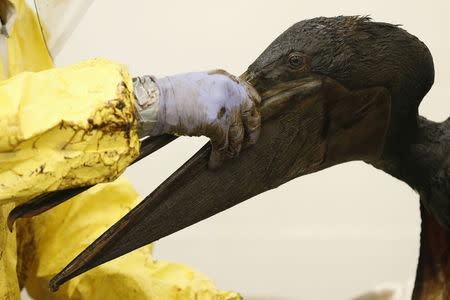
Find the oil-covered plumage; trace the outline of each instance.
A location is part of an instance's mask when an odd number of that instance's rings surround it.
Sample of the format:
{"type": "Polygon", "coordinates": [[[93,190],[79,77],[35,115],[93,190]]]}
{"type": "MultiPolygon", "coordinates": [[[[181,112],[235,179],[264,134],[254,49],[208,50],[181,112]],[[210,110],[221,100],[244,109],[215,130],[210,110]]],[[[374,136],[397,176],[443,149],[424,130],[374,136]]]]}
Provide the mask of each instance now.
{"type": "MultiPolygon", "coordinates": [[[[399,151],[413,138],[417,125],[417,114],[419,104],[434,82],[434,69],[432,56],[424,43],[398,26],[386,23],[373,22],[367,17],[354,16],[350,17],[341,16],[333,18],[320,17],[296,23],[277,38],[256,60],[249,68],[250,72],[258,73],[262,72],[272,76],[274,72],[279,70],[273,68],[273,64],[281,60],[288,52],[297,51],[307,54],[311,59],[311,72],[328,76],[338,81],[351,90],[377,86],[383,86],[391,91],[392,99],[392,114],[388,141],[389,145],[388,150],[399,151]]],[[[281,76],[291,76],[284,72],[281,76]]]]}
{"type": "Polygon", "coordinates": [[[440,300],[448,296],[449,270],[449,254],[449,235],[444,227],[449,227],[450,196],[449,189],[449,122],[435,123],[418,116],[418,106],[433,84],[434,70],[432,57],[427,47],[419,40],[396,25],[374,22],[365,17],[316,18],[297,23],[282,34],[261,54],[242,76],[256,88],[262,97],[261,112],[264,122],[259,142],[241,153],[240,159],[227,162],[220,170],[214,172],[207,168],[209,146],[204,147],[141,203],[75,259],[51,281],[53,290],[67,280],[98,265],[197,222],[297,177],[352,160],[363,160],[404,181],[420,193],[421,201],[431,214],[424,213],[424,226],[434,228],[422,233],[421,259],[414,299],[428,299],[433,292],[442,293],[440,300]],[[441,238],[435,239],[428,232],[433,232],[441,238]]]}
{"type": "Polygon", "coordinates": [[[440,123],[431,121],[419,116],[417,120],[418,126],[410,143],[406,145],[398,155],[390,155],[389,158],[372,162],[373,165],[405,182],[418,192],[420,196],[422,221],[421,228],[421,245],[415,285],[413,296],[413,300],[434,299],[441,300],[450,299],[450,233],[449,229],[450,219],[450,118],[440,123]]]}

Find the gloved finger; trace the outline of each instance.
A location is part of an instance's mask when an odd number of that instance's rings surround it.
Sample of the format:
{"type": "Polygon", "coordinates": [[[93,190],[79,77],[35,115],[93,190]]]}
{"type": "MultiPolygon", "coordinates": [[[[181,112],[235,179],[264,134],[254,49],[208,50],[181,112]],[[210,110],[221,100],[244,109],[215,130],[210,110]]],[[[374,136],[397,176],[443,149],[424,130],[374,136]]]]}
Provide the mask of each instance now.
{"type": "Polygon", "coordinates": [[[228,134],[228,148],[226,154],[226,158],[230,159],[238,156],[241,150],[244,138],[244,132],[245,132],[243,123],[239,114],[239,112],[236,112],[234,119],[234,120],[231,124],[228,134]]]}
{"type": "Polygon", "coordinates": [[[245,142],[244,147],[255,144],[259,137],[261,129],[261,117],[259,112],[256,106],[252,100],[248,99],[249,100],[245,101],[242,109],[242,118],[245,131],[245,142]]]}
{"type": "Polygon", "coordinates": [[[250,98],[255,105],[259,105],[261,102],[261,98],[259,94],[256,90],[251,84],[246,81],[239,79],[240,83],[244,85],[246,88],[248,97],[250,98]]]}
{"type": "Polygon", "coordinates": [[[217,126],[217,130],[211,137],[211,142],[212,148],[208,165],[210,169],[216,169],[220,167],[225,157],[226,152],[228,148],[228,128],[221,126],[217,126]]]}

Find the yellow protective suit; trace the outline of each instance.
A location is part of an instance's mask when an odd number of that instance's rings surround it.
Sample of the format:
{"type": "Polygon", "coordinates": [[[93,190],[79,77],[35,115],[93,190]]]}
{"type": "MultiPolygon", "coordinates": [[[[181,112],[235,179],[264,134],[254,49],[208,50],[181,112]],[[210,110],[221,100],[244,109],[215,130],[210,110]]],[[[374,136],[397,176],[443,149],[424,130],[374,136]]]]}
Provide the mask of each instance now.
{"type": "Polygon", "coordinates": [[[8,42],[9,53],[8,72],[1,73],[4,65],[0,65],[0,78],[14,77],[0,82],[0,299],[20,299],[20,287],[25,286],[34,299],[123,299],[186,300],[241,299],[236,293],[219,291],[207,278],[185,266],[178,264],[154,261],[151,256],[151,246],[144,247],[83,274],[68,282],[57,293],[51,293],[48,288],[48,280],[105,230],[138,203],[140,199],[133,187],[122,177],[111,183],[99,185],[55,208],[39,216],[19,221],[14,232],[10,234],[6,227],[6,217],[16,203],[25,201],[41,193],[82,184],[103,182],[115,179],[138,154],[139,143],[136,131],[131,80],[125,67],[104,59],[97,59],[64,68],[54,69],[35,16],[22,0],[13,0],[18,17],[12,28],[8,42]],[[35,73],[21,73],[31,70],[35,73]]]}

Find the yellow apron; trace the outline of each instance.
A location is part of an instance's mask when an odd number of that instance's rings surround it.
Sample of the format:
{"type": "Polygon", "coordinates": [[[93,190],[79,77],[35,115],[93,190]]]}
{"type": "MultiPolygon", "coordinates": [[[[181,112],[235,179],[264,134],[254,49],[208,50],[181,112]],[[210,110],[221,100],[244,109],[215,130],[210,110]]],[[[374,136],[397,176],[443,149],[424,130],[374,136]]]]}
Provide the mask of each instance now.
{"type": "Polygon", "coordinates": [[[0,64],[0,78],[14,77],[0,82],[0,299],[20,299],[20,287],[25,286],[34,299],[94,299],[215,300],[241,299],[237,293],[219,291],[209,279],[181,264],[154,261],[151,256],[151,246],[144,247],[81,275],[63,285],[57,293],[51,293],[48,288],[48,280],[98,236],[140,201],[140,197],[126,179],[121,178],[111,183],[100,185],[39,216],[19,221],[14,232],[10,234],[6,227],[6,217],[17,202],[22,202],[44,192],[82,184],[110,181],[116,178],[138,154],[139,142],[135,130],[125,134],[120,128],[125,128],[134,122],[131,81],[125,66],[103,59],[95,59],[64,68],[50,69],[54,66],[47,50],[35,14],[20,0],[13,0],[18,16],[12,28],[8,42],[8,74],[2,73],[4,69],[0,64]]]}

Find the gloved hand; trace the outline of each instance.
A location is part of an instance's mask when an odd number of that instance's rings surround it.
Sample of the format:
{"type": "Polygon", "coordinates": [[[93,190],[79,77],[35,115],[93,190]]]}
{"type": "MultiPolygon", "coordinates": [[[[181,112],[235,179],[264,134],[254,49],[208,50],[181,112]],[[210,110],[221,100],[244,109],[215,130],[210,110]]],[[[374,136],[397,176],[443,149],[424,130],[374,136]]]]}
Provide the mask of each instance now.
{"type": "Polygon", "coordinates": [[[212,149],[209,165],[212,169],[218,167],[225,158],[232,158],[238,155],[243,145],[251,145],[257,141],[260,131],[260,116],[256,106],[261,100],[256,90],[247,83],[221,69],[208,72],[198,72],[188,73],[156,79],[149,76],[140,77],[134,79],[135,96],[137,100],[137,108],[140,120],[140,137],[144,134],[154,136],[166,133],[193,136],[206,136],[211,139],[212,149]],[[158,89],[151,88],[156,85],[158,89]],[[154,116],[157,110],[157,117],[154,116]]]}

